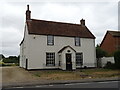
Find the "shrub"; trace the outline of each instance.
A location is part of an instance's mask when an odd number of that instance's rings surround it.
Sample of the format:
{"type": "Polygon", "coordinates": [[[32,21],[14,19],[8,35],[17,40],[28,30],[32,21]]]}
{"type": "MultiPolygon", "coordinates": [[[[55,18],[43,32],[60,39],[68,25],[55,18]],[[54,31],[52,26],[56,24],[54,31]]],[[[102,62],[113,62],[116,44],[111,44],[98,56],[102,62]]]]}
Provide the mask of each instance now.
{"type": "Polygon", "coordinates": [[[116,68],[115,64],[110,63],[112,62],[107,62],[107,63],[104,68],[109,69],[116,69],[116,68]]]}
{"type": "Polygon", "coordinates": [[[116,67],[119,69],[120,69],[120,49],[118,52],[117,50],[114,54],[114,58],[116,67]]]}
{"type": "Polygon", "coordinates": [[[19,60],[16,58],[6,58],[2,60],[4,61],[2,62],[7,63],[19,63],[19,60]]]}
{"type": "Polygon", "coordinates": [[[0,66],[4,66],[6,64],[4,62],[0,61],[0,66]]]}
{"type": "Polygon", "coordinates": [[[97,45],[96,50],[96,58],[101,58],[105,56],[107,56],[107,52],[101,49],[99,45],[97,45]]]}
{"type": "Polygon", "coordinates": [[[19,63],[14,64],[17,66],[19,66],[19,63]]]}

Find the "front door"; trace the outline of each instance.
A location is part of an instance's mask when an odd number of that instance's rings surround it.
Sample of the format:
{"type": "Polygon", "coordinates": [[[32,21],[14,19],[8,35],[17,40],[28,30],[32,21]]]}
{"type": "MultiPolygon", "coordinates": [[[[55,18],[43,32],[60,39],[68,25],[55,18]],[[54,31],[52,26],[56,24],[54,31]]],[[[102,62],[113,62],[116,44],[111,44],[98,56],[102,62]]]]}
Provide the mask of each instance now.
{"type": "Polygon", "coordinates": [[[28,59],[26,59],[26,67],[25,67],[27,71],[28,65],[28,59]]]}
{"type": "Polygon", "coordinates": [[[66,70],[72,70],[72,65],[71,58],[71,54],[66,54],[66,70]]]}

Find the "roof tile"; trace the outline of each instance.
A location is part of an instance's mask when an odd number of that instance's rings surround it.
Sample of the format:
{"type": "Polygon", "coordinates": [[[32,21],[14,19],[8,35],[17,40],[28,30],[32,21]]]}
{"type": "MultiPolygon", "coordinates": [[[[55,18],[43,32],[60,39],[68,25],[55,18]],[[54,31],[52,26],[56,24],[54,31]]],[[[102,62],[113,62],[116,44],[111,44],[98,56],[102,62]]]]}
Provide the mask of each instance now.
{"type": "Polygon", "coordinates": [[[29,34],[44,35],[48,35],[63,36],[69,36],[76,37],[87,38],[91,38],[95,39],[95,37],[89,30],[86,26],[83,26],[79,24],[74,24],[66,23],[58,22],[48,21],[42,20],[30,19],[32,20],[27,20],[28,32],[29,34]]]}

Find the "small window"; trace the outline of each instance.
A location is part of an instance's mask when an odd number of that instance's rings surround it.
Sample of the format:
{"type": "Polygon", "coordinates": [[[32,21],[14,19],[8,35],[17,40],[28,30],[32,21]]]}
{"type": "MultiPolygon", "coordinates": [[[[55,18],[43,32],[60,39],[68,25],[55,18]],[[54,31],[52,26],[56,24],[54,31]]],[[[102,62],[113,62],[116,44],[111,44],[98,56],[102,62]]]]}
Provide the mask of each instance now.
{"type": "Polygon", "coordinates": [[[46,66],[55,66],[55,53],[46,53],[46,66]]]}
{"type": "Polygon", "coordinates": [[[50,35],[48,35],[47,38],[47,45],[54,45],[54,36],[50,35]]]}
{"type": "Polygon", "coordinates": [[[81,53],[76,53],[76,66],[82,66],[83,64],[83,54],[81,53]]]}
{"type": "Polygon", "coordinates": [[[75,46],[80,46],[80,38],[79,37],[75,37],[75,46]]]}

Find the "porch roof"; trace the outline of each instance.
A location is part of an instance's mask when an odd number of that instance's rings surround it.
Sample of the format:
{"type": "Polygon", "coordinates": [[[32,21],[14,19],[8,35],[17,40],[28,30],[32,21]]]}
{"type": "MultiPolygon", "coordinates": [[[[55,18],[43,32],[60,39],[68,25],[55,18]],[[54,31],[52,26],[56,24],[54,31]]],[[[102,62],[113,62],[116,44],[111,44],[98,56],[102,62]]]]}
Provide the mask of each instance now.
{"type": "Polygon", "coordinates": [[[69,45],[62,48],[62,49],[58,51],[58,53],[62,53],[62,51],[63,51],[67,48],[69,47],[70,48],[74,51],[76,52],[76,50],[75,50],[70,46],[69,45]]]}

